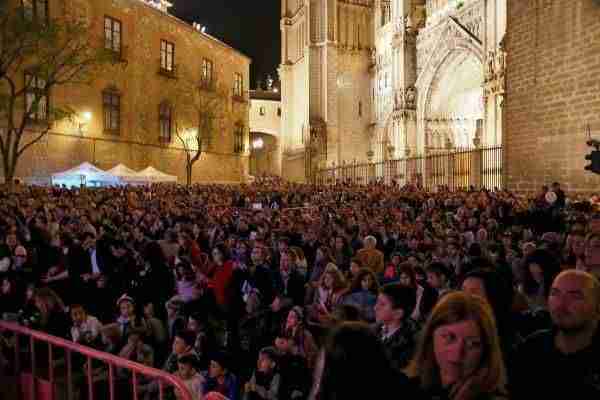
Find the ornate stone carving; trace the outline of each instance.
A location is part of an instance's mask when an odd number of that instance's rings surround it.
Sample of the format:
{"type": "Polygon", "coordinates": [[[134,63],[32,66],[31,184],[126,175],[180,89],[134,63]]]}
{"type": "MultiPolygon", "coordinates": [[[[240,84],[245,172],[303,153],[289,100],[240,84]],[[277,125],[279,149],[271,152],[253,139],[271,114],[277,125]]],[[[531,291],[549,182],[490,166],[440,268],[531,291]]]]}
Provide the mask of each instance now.
{"type": "Polygon", "coordinates": [[[484,77],[485,82],[484,85],[484,94],[485,98],[496,95],[503,95],[505,91],[506,55],[506,54],[501,43],[496,51],[489,51],[487,56],[485,65],[486,65],[484,77]]]}
{"type": "Polygon", "coordinates": [[[410,86],[406,88],[405,99],[405,108],[412,109],[416,109],[416,103],[417,91],[415,87],[414,86],[410,86]]]}
{"type": "Polygon", "coordinates": [[[395,89],[394,104],[395,102],[394,109],[397,110],[403,108],[404,102],[404,93],[402,89],[397,89],[396,91],[395,89]]]}

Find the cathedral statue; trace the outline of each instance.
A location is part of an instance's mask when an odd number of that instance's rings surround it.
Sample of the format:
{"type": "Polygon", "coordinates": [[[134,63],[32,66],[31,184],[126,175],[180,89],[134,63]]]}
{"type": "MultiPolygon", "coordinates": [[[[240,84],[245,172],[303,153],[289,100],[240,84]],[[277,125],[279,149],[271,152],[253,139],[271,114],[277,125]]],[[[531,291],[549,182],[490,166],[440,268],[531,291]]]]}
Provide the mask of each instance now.
{"type": "Polygon", "coordinates": [[[403,92],[400,90],[396,90],[395,93],[394,100],[395,106],[394,104],[394,109],[398,109],[402,108],[403,104],[403,92]]]}
{"type": "Polygon", "coordinates": [[[494,79],[495,67],[494,67],[496,56],[495,58],[495,54],[492,50],[488,53],[487,62],[487,66],[485,76],[486,81],[490,81],[494,79]]]}
{"type": "Polygon", "coordinates": [[[411,86],[406,89],[405,105],[407,109],[412,109],[416,108],[416,88],[413,86],[411,86]]]}
{"type": "Polygon", "coordinates": [[[505,53],[501,49],[497,51],[496,58],[496,70],[498,77],[503,77],[505,73],[505,53]]]}

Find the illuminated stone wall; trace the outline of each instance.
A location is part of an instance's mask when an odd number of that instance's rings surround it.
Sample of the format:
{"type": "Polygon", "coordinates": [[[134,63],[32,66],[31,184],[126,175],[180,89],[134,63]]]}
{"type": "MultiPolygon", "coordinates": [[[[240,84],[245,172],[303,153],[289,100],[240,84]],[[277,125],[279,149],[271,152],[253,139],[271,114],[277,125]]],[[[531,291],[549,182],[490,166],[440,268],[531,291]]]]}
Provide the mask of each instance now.
{"type": "MultiPolygon", "coordinates": [[[[122,22],[123,62],[105,67],[102,72],[93,78],[91,85],[58,87],[51,94],[51,101],[71,106],[80,113],[91,111],[92,118],[82,135],[78,124],[65,122],[54,127],[49,135],[24,155],[17,169],[17,176],[27,179],[43,179],[54,172],[70,168],[86,160],[102,168],[109,169],[119,162],[137,170],[142,169],[150,165],[177,176],[181,182],[185,181],[184,154],[182,146],[174,133],[169,143],[159,140],[159,104],[165,100],[177,105],[180,90],[199,90],[203,57],[213,61],[215,80],[224,86],[227,95],[220,107],[225,118],[219,122],[212,137],[211,145],[194,166],[193,180],[207,182],[242,182],[249,171],[249,107],[248,92],[250,59],[209,35],[200,33],[186,23],[139,0],[115,0],[111,1],[83,0],[49,0],[51,16],[59,17],[67,9],[76,9],[85,16],[96,39],[91,45],[102,46],[104,17],[109,16],[122,22]],[[121,96],[121,130],[118,136],[106,134],[103,128],[102,91],[109,87],[118,90],[121,96]],[[174,43],[176,72],[174,77],[159,75],[161,38],[174,43]],[[244,126],[244,152],[234,153],[234,131],[236,124],[244,126]],[[240,98],[232,98],[235,72],[243,75],[244,95],[240,98]]],[[[199,124],[194,112],[183,112],[183,105],[174,109],[175,119],[183,127],[194,128],[199,124]]]]}

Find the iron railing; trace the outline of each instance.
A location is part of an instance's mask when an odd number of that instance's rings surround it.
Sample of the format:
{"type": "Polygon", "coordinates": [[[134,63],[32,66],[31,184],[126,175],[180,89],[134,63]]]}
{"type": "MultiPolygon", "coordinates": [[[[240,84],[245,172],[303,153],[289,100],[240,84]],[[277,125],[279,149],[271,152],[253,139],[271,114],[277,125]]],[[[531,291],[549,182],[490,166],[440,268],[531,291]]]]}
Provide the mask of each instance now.
{"type": "Polygon", "coordinates": [[[452,190],[465,189],[472,187],[478,188],[499,189],[503,187],[503,146],[494,146],[471,149],[461,149],[450,151],[439,151],[423,156],[417,156],[371,163],[363,163],[353,162],[336,165],[317,171],[313,181],[318,185],[330,185],[338,183],[349,183],[362,185],[375,182],[380,182],[388,185],[395,184],[402,186],[410,183],[430,190],[436,187],[444,186],[452,190]]]}
{"type": "Polygon", "coordinates": [[[129,389],[127,399],[137,400],[143,397],[139,392],[140,379],[151,380],[158,383],[158,399],[162,400],[167,398],[167,390],[175,389],[181,400],[192,400],[193,398],[185,385],[180,379],[168,373],[103,352],[9,322],[0,321],[0,335],[10,338],[11,346],[14,351],[14,358],[10,360],[12,367],[12,375],[16,381],[19,398],[26,400],[52,400],[65,398],[69,400],[75,399],[76,388],[88,396],[76,396],[90,400],[101,399],[120,400],[124,398],[117,390],[117,370],[127,371],[126,385],[129,389]],[[101,384],[109,393],[103,396],[96,393],[95,388],[101,384]]]}

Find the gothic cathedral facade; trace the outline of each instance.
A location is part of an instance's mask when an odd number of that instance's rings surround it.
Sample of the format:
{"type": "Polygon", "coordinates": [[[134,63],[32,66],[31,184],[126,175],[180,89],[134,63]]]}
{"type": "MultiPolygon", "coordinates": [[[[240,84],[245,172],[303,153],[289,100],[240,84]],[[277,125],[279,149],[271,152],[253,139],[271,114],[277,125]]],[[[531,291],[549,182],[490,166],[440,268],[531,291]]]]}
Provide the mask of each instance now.
{"type": "Polygon", "coordinates": [[[282,170],[284,177],[293,180],[306,180],[319,169],[352,162],[375,162],[467,148],[502,145],[503,120],[502,111],[504,92],[506,52],[503,46],[506,29],[506,0],[281,0],[282,59],[280,69],[282,104],[282,170]]]}

